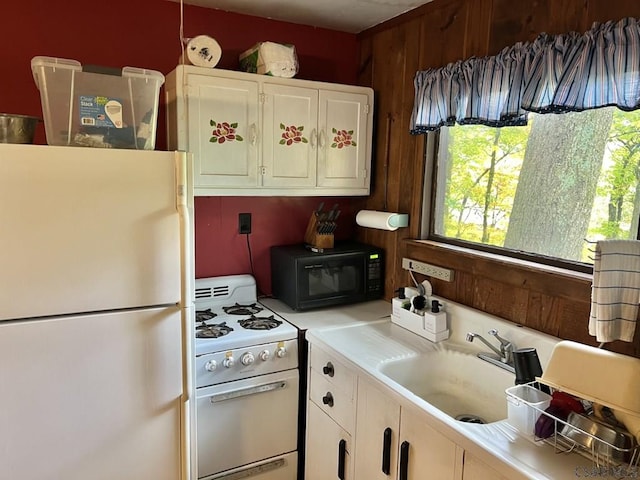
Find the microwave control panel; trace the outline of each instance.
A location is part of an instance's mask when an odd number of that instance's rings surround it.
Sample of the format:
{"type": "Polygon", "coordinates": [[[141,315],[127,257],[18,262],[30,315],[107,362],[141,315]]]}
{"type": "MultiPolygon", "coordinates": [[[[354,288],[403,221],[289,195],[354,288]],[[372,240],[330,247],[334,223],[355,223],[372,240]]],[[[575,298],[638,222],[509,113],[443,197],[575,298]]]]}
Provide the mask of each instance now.
{"type": "Polygon", "coordinates": [[[368,258],[367,273],[367,289],[368,293],[380,292],[383,291],[383,270],[382,255],[375,253],[371,253],[368,258]]]}

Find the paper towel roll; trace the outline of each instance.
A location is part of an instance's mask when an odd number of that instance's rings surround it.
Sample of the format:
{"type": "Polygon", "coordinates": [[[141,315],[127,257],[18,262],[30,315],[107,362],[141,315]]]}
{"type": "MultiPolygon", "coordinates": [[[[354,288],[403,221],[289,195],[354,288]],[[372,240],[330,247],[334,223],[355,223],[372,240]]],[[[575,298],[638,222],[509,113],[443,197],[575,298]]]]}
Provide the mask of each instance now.
{"type": "Polygon", "coordinates": [[[222,54],[220,46],[216,40],[206,35],[200,35],[188,40],[185,52],[187,58],[186,59],[189,63],[196,66],[212,68],[216,66],[220,59],[222,54]]]}
{"type": "Polygon", "coordinates": [[[382,230],[395,231],[400,227],[404,227],[408,226],[408,214],[404,214],[366,210],[361,210],[356,216],[356,223],[360,226],[364,227],[382,229],[382,230]]]}

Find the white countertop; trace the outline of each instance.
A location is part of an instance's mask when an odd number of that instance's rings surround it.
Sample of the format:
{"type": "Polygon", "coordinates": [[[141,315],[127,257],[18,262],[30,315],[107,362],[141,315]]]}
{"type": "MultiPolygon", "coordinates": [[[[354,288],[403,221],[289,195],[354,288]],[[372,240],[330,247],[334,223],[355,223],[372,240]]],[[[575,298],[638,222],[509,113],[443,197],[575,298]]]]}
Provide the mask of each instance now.
{"type": "MultiPolygon", "coordinates": [[[[342,356],[356,368],[366,373],[386,386],[404,402],[429,414],[448,431],[454,441],[466,449],[486,451],[520,473],[522,478],[541,480],[561,480],[592,476],[592,461],[574,453],[568,454],[556,453],[551,445],[533,441],[522,436],[505,420],[483,425],[460,422],[452,418],[381,373],[379,367],[386,362],[410,357],[434,350],[435,344],[390,322],[391,303],[382,300],[352,305],[301,312],[294,311],[280,301],[273,299],[260,299],[262,303],[302,330],[307,330],[306,337],[310,343],[331,349],[342,356]]],[[[536,332],[460,305],[448,302],[447,309],[454,316],[464,318],[460,323],[451,325],[451,342],[457,344],[466,329],[472,327],[473,331],[496,327],[507,332],[507,338],[520,340],[522,345],[538,336],[536,332]]],[[[543,366],[556,338],[540,334],[538,340],[543,366]]],[[[499,469],[498,461],[492,467],[499,469]]]]}
{"type": "Polygon", "coordinates": [[[272,298],[260,298],[258,301],[276,313],[301,330],[305,330],[346,326],[356,324],[364,324],[390,316],[390,303],[383,300],[378,300],[337,307],[330,307],[304,311],[295,311],[279,300],[272,298]]]}

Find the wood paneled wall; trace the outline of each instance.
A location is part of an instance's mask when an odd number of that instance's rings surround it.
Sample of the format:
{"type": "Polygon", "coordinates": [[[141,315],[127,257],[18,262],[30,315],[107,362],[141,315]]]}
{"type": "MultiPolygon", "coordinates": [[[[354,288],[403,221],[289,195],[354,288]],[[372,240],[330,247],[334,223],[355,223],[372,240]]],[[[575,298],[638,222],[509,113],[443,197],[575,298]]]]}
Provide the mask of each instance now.
{"type": "MultiPolygon", "coordinates": [[[[432,281],[435,292],[449,299],[560,337],[594,345],[587,331],[591,278],[569,276],[466,253],[411,240],[419,237],[424,173],[424,137],[409,135],[409,124],[414,94],[413,79],[416,72],[473,56],[492,55],[519,41],[531,41],[541,32],[552,34],[588,30],[594,22],[617,20],[628,16],[640,17],[640,0],[535,0],[526,2],[509,0],[433,0],[432,2],[359,34],[359,84],[371,86],[376,92],[373,182],[372,195],[356,204],[357,209],[387,210],[410,214],[410,227],[391,232],[358,228],[357,235],[360,240],[385,248],[387,253],[385,297],[389,299],[397,288],[410,283],[408,273],[401,268],[401,259],[405,256],[454,269],[454,282],[432,281]]],[[[615,342],[606,348],[640,357],[640,331],[634,343],[615,342]]]]}

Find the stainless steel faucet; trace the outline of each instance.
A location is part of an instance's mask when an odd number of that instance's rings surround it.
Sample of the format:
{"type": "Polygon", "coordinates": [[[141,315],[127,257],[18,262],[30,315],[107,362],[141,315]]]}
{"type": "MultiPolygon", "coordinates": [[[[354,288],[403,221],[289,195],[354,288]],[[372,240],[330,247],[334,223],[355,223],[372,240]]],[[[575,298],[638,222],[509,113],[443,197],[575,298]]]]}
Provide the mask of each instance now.
{"type": "Polygon", "coordinates": [[[511,342],[501,337],[496,329],[492,329],[487,332],[501,343],[498,349],[482,336],[476,333],[470,332],[466,334],[466,340],[471,343],[476,337],[481,341],[495,353],[494,355],[481,352],[477,354],[478,357],[488,362],[515,373],[515,370],[513,362],[513,346],[511,342]]]}

